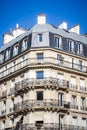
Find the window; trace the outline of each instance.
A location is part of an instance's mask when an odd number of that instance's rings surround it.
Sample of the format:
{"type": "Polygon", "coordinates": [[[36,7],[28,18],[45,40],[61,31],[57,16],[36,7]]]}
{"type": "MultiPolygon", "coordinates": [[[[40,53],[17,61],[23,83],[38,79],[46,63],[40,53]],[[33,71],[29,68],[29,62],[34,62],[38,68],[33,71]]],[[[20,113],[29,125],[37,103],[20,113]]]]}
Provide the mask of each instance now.
{"type": "Polygon", "coordinates": [[[82,124],[83,130],[85,130],[86,130],[87,126],[87,119],[86,118],[82,118],[82,124]],[[85,128],[86,129],[84,129],[84,128],[85,128]]]}
{"type": "Polygon", "coordinates": [[[63,93],[58,93],[58,105],[61,106],[63,105],[63,93]]]}
{"type": "Polygon", "coordinates": [[[9,74],[8,73],[8,67],[6,65],[4,68],[5,75],[9,74]]]}
{"type": "Polygon", "coordinates": [[[64,85],[64,81],[63,83],[64,79],[64,74],[62,73],[58,73],[57,77],[58,79],[58,83],[60,86],[64,85]]]}
{"type": "Polygon", "coordinates": [[[11,102],[10,106],[13,110],[14,108],[14,98],[11,98],[11,100],[10,104],[11,102]]]}
{"type": "Polygon", "coordinates": [[[36,78],[39,79],[43,79],[44,77],[44,72],[42,71],[37,71],[36,74],[36,78]]]}
{"type": "Polygon", "coordinates": [[[64,57],[61,56],[63,55],[57,54],[57,56],[58,64],[59,64],[63,65],[64,63],[64,57]]]}
{"type": "Polygon", "coordinates": [[[20,95],[20,102],[23,102],[24,98],[24,96],[22,95],[20,95]]]}
{"type": "Polygon", "coordinates": [[[10,127],[12,127],[13,129],[14,125],[14,118],[13,118],[11,119],[10,120],[10,127]]]}
{"type": "Polygon", "coordinates": [[[15,60],[12,64],[12,71],[13,73],[16,69],[16,62],[15,60]]]}
{"type": "Polygon", "coordinates": [[[0,68],[0,77],[1,79],[3,75],[2,74],[2,68],[0,68]]]}
{"type": "Polygon", "coordinates": [[[41,120],[37,121],[36,120],[35,125],[39,128],[37,128],[38,130],[41,126],[42,128],[42,126],[44,122],[41,120]]]}
{"type": "Polygon", "coordinates": [[[0,57],[0,63],[3,63],[4,59],[4,52],[1,52],[0,57]]]}
{"type": "Polygon", "coordinates": [[[10,94],[13,94],[15,90],[15,78],[12,78],[10,88],[10,94]]]}
{"type": "Polygon", "coordinates": [[[5,92],[6,92],[7,84],[7,82],[5,82],[3,83],[3,87],[2,91],[5,92]]]}
{"type": "Polygon", "coordinates": [[[79,69],[81,72],[83,68],[82,63],[83,63],[80,59],[79,62],[79,69]]]}
{"type": "Polygon", "coordinates": [[[77,49],[77,54],[83,54],[83,44],[82,43],[78,43],[77,41],[76,51],[77,49]]]}
{"type": "Polygon", "coordinates": [[[72,124],[74,127],[74,129],[72,130],[77,130],[78,122],[77,121],[77,117],[73,117],[72,120],[72,124]]]}
{"type": "Polygon", "coordinates": [[[6,129],[5,128],[5,120],[3,120],[2,123],[2,130],[6,129]]]}
{"type": "Polygon", "coordinates": [[[75,48],[74,50],[74,42],[72,40],[68,40],[68,49],[69,51],[74,52],[75,48]]]}
{"type": "Polygon", "coordinates": [[[59,124],[60,130],[64,130],[65,119],[64,115],[60,115],[59,113],[59,124]]]}
{"type": "Polygon", "coordinates": [[[77,109],[77,100],[76,96],[73,95],[72,98],[72,107],[73,109],[77,109]]]}
{"type": "Polygon", "coordinates": [[[23,38],[22,45],[22,51],[26,50],[27,48],[27,38],[25,38],[24,40],[23,38]]]}
{"type": "Polygon", "coordinates": [[[10,49],[9,47],[6,51],[5,56],[5,60],[8,60],[10,57],[10,49]]]}
{"type": "Polygon", "coordinates": [[[80,79],[80,90],[85,91],[85,80],[84,79],[80,79]]]}
{"type": "Polygon", "coordinates": [[[81,110],[85,110],[86,106],[86,101],[85,97],[81,97],[81,110]]]}
{"type": "Polygon", "coordinates": [[[25,54],[22,58],[21,56],[21,67],[23,67],[27,65],[27,60],[25,54]]]}
{"type": "Polygon", "coordinates": [[[62,38],[59,36],[54,36],[54,40],[55,46],[59,48],[60,49],[62,49],[62,38]]]}
{"type": "Polygon", "coordinates": [[[73,89],[77,89],[76,82],[76,78],[75,77],[71,77],[70,81],[71,85],[72,90],[73,89]]]}
{"type": "Polygon", "coordinates": [[[3,103],[3,107],[2,114],[6,113],[6,101],[1,102],[3,103]]]}
{"type": "Polygon", "coordinates": [[[43,59],[43,53],[37,53],[37,59],[43,59]]]}
{"type": "Polygon", "coordinates": [[[73,66],[75,66],[74,62],[74,58],[71,58],[70,56],[69,60],[70,64],[70,68],[76,68],[73,66]]]}
{"type": "Polygon", "coordinates": [[[13,56],[17,55],[18,54],[18,50],[19,44],[18,43],[14,45],[13,50],[13,56]]]}
{"type": "Polygon", "coordinates": [[[37,100],[40,100],[38,101],[43,100],[43,91],[37,91],[37,100]]]}
{"type": "Polygon", "coordinates": [[[42,36],[44,36],[42,34],[38,34],[38,42],[42,42],[43,38],[42,36]]]}

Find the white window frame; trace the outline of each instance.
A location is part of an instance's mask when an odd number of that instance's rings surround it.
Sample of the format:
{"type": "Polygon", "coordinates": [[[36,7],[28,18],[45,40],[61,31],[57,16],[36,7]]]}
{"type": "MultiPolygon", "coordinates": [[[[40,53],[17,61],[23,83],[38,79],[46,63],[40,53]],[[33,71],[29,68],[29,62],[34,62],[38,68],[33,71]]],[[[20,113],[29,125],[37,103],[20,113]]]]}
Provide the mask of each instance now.
{"type": "Polygon", "coordinates": [[[28,41],[26,37],[24,40],[23,38],[22,45],[22,51],[25,51],[26,50],[28,45],[28,41]]]}
{"type": "Polygon", "coordinates": [[[16,43],[13,48],[13,56],[17,55],[18,53],[19,43],[16,43]]]}

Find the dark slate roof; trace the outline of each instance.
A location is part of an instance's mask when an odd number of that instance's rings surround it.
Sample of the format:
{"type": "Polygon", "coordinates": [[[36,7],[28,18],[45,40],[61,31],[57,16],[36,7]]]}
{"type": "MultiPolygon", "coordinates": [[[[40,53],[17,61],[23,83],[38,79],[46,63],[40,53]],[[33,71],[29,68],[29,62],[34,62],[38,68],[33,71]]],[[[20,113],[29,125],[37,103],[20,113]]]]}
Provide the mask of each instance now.
{"type": "Polygon", "coordinates": [[[79,35],[75,33],[71,32],[68,31],[63,29],[57,28],[49,24],[37,24],[35,25],[31,28],[31,29],[26,31],[26,32],[12,40],[12,41],[4,45],[0,48],[0,52],[11,46],[15,43],[19,41],[26,36],[27,36],[31,33],[38,33],[41,32],[39,33],[44,32],[50,32],[56,34],[58,34],[64,37],[75,40],[76,41],[86,44],[87,44],[87,37],[83,35],[79,35]]]}

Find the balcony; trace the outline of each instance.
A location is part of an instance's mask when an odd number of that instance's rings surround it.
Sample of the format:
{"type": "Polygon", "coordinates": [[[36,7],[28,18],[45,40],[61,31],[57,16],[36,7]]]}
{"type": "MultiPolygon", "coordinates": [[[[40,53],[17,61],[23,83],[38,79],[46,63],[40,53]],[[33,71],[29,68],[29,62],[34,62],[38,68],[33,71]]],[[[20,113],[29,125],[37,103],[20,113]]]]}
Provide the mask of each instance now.
{"type": "Polygon", "coordinates": [[[6,114],[6,110],[7,109],[1,111],[2,116],[4,114],[6,114]]]}
{"type": "Polygon", "coordinates": [[[63,60],[61,64],[61,60],[57,60],[56,58],[50,57],[45,57],[45,58],[41,60],[30,58],[32,59],[27,59],[20,62],[11,67],[6,70],[2,71],[0,74],[0,79],[6,76],[10,76],[8,75],[12,76],[11,75],[16,73],[20,71],[22,71],[26,68],[24,67],[29,67],[30,65],[30,67],[34,66],[35,68],[35,64],[37,68],[39,64],[40,65],[49,65],[50,64],[54,66],[54,64],[56,68],[57,67],[62,68],[60,67],[68,69],[71,71],[71,70],[75,71],[74,70],[78,72],[82,72],[80,73],[84,72],[82,73],[87,73],[87,67],[86,66],[82,66],[81,68],[83,69],[80,69],[80,66],[79,64],[73,63],[73,65],[72,67],[72,63],[67,61],[63,60]]]}
{"type": "Polygon", "coordinates": [[[59,109],[60,111],[64,109],[64,110],[68,110],[70,107],[70,103],[68,102],[63,101],[61,104],[56,100],[52,99],[48,99],[50,100],[46,99],[41,101],[33,100],[26,100],[22,102],[15,104],[15,112],[19,111],[23,111],[24,109],[24,111],[28,109],[30,110],[34,109],[38,110],[36,109],[40,109],[47,110],[45,109],[49,110],[47,109],[51,110],[54,109],[52,110],[56,110],[59,109]]]}
{"type": "Polygon", "coordinates": [[[74,90],[78,90],[78,86],[74,84],[71,84],[69,85],[70,89],[74,90]]]}
{"type": "Polygon", "coordinates": [[[86,91],[87,93],[87,88],[84,86],[80,86],[80,91],[85,93],[86,91]]]}
{"type": "Polygon", "coordinates": [[[22,124],[20,128],[22,130],[87,130],[87,127],[77,126],[70,125],[64,124],[60,124],[60,125],[57,123],[46,123],[42,124],[22,124]]]}
{"type": "Polygon", "coordinates": [[[31,78],[33,79],[28,79],[28,78],[16,83],[15,84],[15,88],[14,86],[15,90],[14,88],[15,92],[17,92],[27,90],[27,88],[32,87],[38,88],[39,87],[44,87],[48,86],[46,87],[50,86],[50,88],[55,87],[55,88],[67,90],[69,87],[69,82],[65,80],[62,80],[55,78],[50,77],[48,78],[49,77],[42,79],[35,79],[31,78]]]}
{"type": "Polygon", "coordinates": [[[87,111],[87,107],[85,106],[81,106],[80,109],[84,111],[87,111]]]}
{"type": "Polygon", "coordinates": [[[2,91],[2,96],[1,94],[0,98],[6,98],[7,94],[7,93],[6,89],[5,91],[2,91]]]}
{"type": "Polygon", "coordinates": [[[76,105],[71,105],[71,109],[75,109],[78,110],[78,106],[76,105]]]}

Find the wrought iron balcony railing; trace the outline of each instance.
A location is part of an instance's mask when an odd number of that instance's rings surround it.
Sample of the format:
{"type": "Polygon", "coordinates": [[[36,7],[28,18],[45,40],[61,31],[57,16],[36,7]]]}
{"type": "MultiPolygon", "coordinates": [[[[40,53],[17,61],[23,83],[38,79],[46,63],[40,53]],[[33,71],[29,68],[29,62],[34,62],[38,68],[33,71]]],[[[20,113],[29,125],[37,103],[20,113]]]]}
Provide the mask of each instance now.
{"type": "Polygon", "coordinates": [[[6,109],[4,110],[3,111],[2,109],[1,114],[6,114],[6,109]]]}
{"type": "MultiPolygon", "coordinates": [[[[77,126],[79,125],[75,126],[75,125],[61,124],[60,125],[57,123],[47,123],[41,124],[43,123],[40,123],[36,124],[20,124],[19,130],[87,130],[87,127],[85,126],[77,126]]],[[[0,130],[15,130],[16,129],[16,125],[15,127],[13,127],[1,129],[0,130]]]]}
{"type": "Polygon", "coordinates": [[[71,104],[71,108],[74,109],[78,110],[78,106],[73,104],[71,104]]]}
{"type": "Polygon", "coordinates": [[[77,126],[64,124],[60,124],[60,125],[56,123],[45,123],[43,124],[22,124],[20,128],[22,130],[87,130],[87,127],[77,126]]]}
{"type": "Polygon", "coordinates": [[[87,90],[87,88],[84,86],[80,86],[80,91],[82,92],[86,92],[87,90]]]}
{"type": "Polygon", "coordinates": [[[14,86],[15,90],[15,91],[31,86],[37,86],[35,87],[39,86],[43,86],[48,85],[52,86],[53,85],[59,88],[66,89],[70,88],[69,87],[69,81],[64,80],[51,77],[47,78],[41,79],[28,79],[28,78],[16,83],[15,84],[15,88],[14,86]]]}
{"type": "Polygon", "coordinates": [[[87,111],[87,107],[85,106],[81,106],[80,109],[86,111],[87,111]]]}
{"type": "Polygon", "coordinates": [[[70,107],[70,103],[65,101],[64,100],[61,104],[59,101],[52,99],[48,99],[50,100],[46,99],[41,101],[33,100],[26,100],[22,102],[15,104],[15,109],[14,107],[15,111],[19,111],[25,109],[23,110],[28,109],[42,109],[43,108],[44,109],[51,108],[55,109],[60,108],[58,109],[63,109],[63,108],[68,110],[70,107]]]}
{"type": "Polygon", "coordinates": [[[77,90],[78,88],[78,86],[74,84],[71,84],[69,85],[70,89],[77,90]]]}
{"type": "Polygon", "coordinates": [[[51,57],[44,57],[44,59],[40,60],[34,58],[28,59],[25,60],[20,62],[17,64],[16,64],[13,66],[5,70],[0,73],[0,78],[1,78],[8,75],[13,73],[14,75],[14,72],[18,71],[23,68],[30,65],[35,65],[40,64],[38,65],[43,64],[50,64],[62,67],[67,68],[71,70],[74,70],[79,71],[85,73],[87,73],[87,67],[85,66],[81,66],[78,64],[74,63],[72,64],[71,62],[63,60],[62,63],[60,59],[59,60],[55,58],[51,57]]]}

